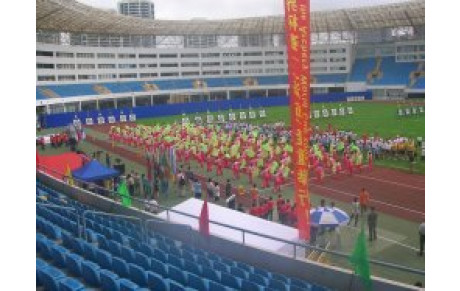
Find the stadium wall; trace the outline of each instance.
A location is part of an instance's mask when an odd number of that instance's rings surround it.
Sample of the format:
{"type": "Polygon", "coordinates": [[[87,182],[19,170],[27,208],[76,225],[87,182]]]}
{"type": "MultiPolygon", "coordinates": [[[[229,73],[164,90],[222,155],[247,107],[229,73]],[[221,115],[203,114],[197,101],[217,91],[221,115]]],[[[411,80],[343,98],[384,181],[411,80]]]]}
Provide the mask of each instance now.
{"type": "MultiPolygon", "coordinates": [[[[156,216],[150,213],[132,208],[123,207],[120,203],[107,198],[67,184],[48,175],[41,172],[37,172],[37,179],[44,184],[64,194],[75,200],[104,212],[135,217],[145,220],[149,220],[153,219],[158,222],[150,224],[153,229],[171,237],[182,241],[186,244],[210,251],[249,264],[291,276],[306,280],[338,290],[353,290],[360,291],[365,289],[361,282],[351,271],[336,267],[295,259],[267,251],[261,250],[238,243],[214,236],[204,239],[195,231],[183,225],[169,223],[160,219],[156,216]]],[[[379,278],[372,277],[373,285],[372,291],[399,291],[418,290],[417,288],[404,284],[379,278]]]]}
{"type": "MultiPolygon", "coordinates": [[[[240,99],[204,102],[169,104],[159,105],[155,106],[99,110],[83,112],[76,112],[52,114],[43,116],[42,121],[46,128],[62,127],[71,124],[76,116],[83,122],[88,118],[93,118],[95,124],[100,114],[107,121],[109,116],[114,116],[118,123],[121,114],[135,114],[137,119],[144,118],[150,118],[186,114],[194,114],[207,111],[214,112],[221,110],[227,110],[232,109],[237,110],[242,109],[268,107],[279,106],[285,106],[289,105],[289,98],[286,96],[280,96],[278,97],[262,97],[246,99],[240,99]]],[[[364,91],[360,92],[333,93],[316,95],[311,95],[311,103],[341,102],[345,102],[353,97],[361,97],[365,100],[372,100],[372,93],[369,91],[364,91]]]]}

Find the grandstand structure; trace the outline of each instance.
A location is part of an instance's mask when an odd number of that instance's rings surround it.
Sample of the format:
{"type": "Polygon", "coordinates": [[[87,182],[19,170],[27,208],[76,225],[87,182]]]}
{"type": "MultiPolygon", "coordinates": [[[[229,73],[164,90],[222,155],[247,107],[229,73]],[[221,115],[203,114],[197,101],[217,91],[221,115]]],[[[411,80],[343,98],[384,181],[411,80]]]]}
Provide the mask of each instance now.
{"type": "MultiPolygon", "coordinates": [[[[72,0],[36,0],[36,101],[37,111],[50,114],[109,109],[141,107],[175,103],[288,96],[287,63],[283,16],[274,16],[221,20],[196,20],[180,21],[143,19],[119,15],[91,7],[72,0]]],[[[374,98],[391,98],[424,97],[425,85],[424,75],[425,43],[425,1],[414,0],[389,5],[312,12],[311,18],[312,40],[311,56],[312,94],[323,94],[371,91],[374,98]]]]}

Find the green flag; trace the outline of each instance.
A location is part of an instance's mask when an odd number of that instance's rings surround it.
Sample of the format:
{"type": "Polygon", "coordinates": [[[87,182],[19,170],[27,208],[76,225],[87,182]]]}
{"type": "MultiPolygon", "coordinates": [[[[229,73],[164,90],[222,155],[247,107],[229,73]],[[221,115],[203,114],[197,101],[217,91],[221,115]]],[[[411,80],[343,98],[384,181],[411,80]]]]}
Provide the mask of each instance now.
{"type": "Polygon", "coordinates": [[[126,182],[127,181],[123,181],[119,187],[118,192],[120,194],[122,201],[122,205],[128,207],[132,206],[131,205],[131,199],[130,194],[127,187],[126,182]]]}
{"type": "Polygon", "coordinates": [[[349,260],[352,265],[354,270],[357,275],[361,277],[361,279],[367,290],[372,290],[372,282],[370,276],[370,271],[368,255],[366,243],[366,239],[364,229],[362,226],[360,233],[356,241],[354,250],[349,260]]]}

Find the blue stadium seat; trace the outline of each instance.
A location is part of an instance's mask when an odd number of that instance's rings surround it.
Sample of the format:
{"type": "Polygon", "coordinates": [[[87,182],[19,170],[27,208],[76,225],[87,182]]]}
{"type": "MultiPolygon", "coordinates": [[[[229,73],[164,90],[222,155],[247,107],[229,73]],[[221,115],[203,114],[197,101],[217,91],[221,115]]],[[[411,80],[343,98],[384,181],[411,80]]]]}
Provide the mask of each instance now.
{"type": "Polygon", "coordinates": [[[95,253],[96,257],[96,261],[99,266],[104,269],[111,270],[112,268],[112,255],[108,252],[104,250],[98,249],[96,249],[95,253]]]}
{"type": "Polygon", "coordinates": [[[95,253],[96,249],[92,244],[85,242],[83,243],[84,253],[84,257],[88,260],[92,261],[96,261],[96,257],[95,253]]]}
{"type": "Polygon", "coordinates": [[[84,261],[81,263],[82,275],[86,283],[92,286],[96,287],[100,287],[100,273],[99,275],[100,268],[98,265],[92,262],[88,261],[84,261]]]}
{"type": "Polygon", "coordinates": [[[112,239],[118,242],[122,245],[124,245],[128,243],[128,241],[127,239],[121,232],[117,231],[113,231],[112,235],[112,239]]]}
{"type": "Polygon", "coordinates": [[[85,286],[80,282],[72,278],[65,278],[59,282],[59,290],[62,291],[74,291],[85,290],[85,286]]]}
{"type": "Polygon", "coordinates": [[[274,273],[272,273],[272,279],[273,279],[286,283],[284,284],[289,284],[289,278],[288,278],[285,276],[280,274],[274,273]]]}
{"type": "Polygon", "coordinates": [[[215,270],[222,272],[224,272],[228,273],[230,268],[226,265],[222,263],[215,261],[212,264],[212,268],[215,270]]]}
{"type": "Polygon", "coordinates": [[[121,257],[121,245],[117,242],[110,240],[108,240],[108,245],[109,251],[112,255],[117,257],[121,257]]]}
{"type": "Polygon", "coordinates": [[[195,260],[195,255],[191,252],[183,250],[182,253],[182,257],[184,260],[188,260],[194,262],[195,260]]]}
{"type": "Polygon", "coordinates": [[[119,279],[118,275],[108,270],[102,269],[104,270],[100,270],[101,287],[103,291],[119,291],[120,288],[119,279]]]}
{"type": "Polygon", "coordinates": [[[128,266],[130,275],[130,279],[141,287],[146,287],[147,285],[147,275],[144,269],[134,264],[130,263],[128,266]]]}
{"type": "Polygon", "coordinates": [[[135,263],[143,268],[147,270],[150,269],[151,265],[150,260],[145,254],[139,252],[135,252],[135,263]]]}
{"type": "Polygon", "coordinates": [[[248,273],[252,273],[253,271],[253,270],[252,266],[250,266],[246,264],[241,262],[237,262],[237,268],[241,269],[247,272],[248,273]]]}
{"type": "Polygon", "coordinates": [[[208,259],[214,261],[219,261],[219,256],[216,255],[212,253],[208,253],[207,256],[208,259]]]}
{"type": "Polygon", "coordinates": [[[222,285],[219,283],[213,281],[209,281],[209,289],[207,290],[212,291],[220,291],[228,289],[223,285],[222,285]]]}
{"type": "Polygon", "coordinates": [[[190,273],[187,272],[187,276],[188,286],[189,286],[199,291],[207,291],[208,289],[205,280],[194,274],[190,273]]]}
{"type": "Polygon", "coordinates": [[[112,271],[118,275],[119,277],[124,278],[129,277],[129,273],[128,266],[125,260],[122,259],[117,257],[112,257],[112,271]]]}
{"type": "Polygon", "coordinates": [[[155,259],[151,259],[151,270],[156,273],[162,276],[163,277],[167,277],[168,274],[167,265],[155,259]]]}
{"type": "Polygon", "coordinates": [[[288,290],[288,286],[283,282],[275,279],[271,279],[269,282],[268,287],[272,289],[282,291],[286,291],[288,290]]]}
{"type": "Polygon", "coordinates": [[[186,285],[187,282],[185,274],[182,271],[182,270],[173,266],[169,265],[168,268],[168,277],[173,280],[183,285],[186,285]]]}
{"type": "Polygon", "coordinates": [[[263,269],[258,268],[254,267],[254,269],[253,273],[259,275],[260,275],[268,279],[269,278],[271,278],[271,273],[263,269]]]}
{"type": "Polygon", "coordinates": [[[264,287],[267,285],[267,281],[263,276],[256,274],[249,274],[249,276],[248,280],[257,284],[264,287]]]}
{"type": "Polygon", "coordinates": [[[170,254],[176,256],[176,257],[180,257],[182,256],[182,252],[181,251],[178,247],[172,246],[170,246],[169,251],[170,254]]]}
{"type": "Polygon", "coordinates": [[[196,262],[203,267],[207,267],[210,268],[211,266],[211,261],[205,257],[203,256],[197,256],[196,262]]]}
{"type": "Polygon", "coordinates": [[[154,249],[150,246],[144,243],[143,243],[139,245],[139,251],[148,256],[149,257],[153,257],[154,249]]]}
{"type": "Polygon", "coordinates": [[[170,254],[169,256],[168,254],[168,263],[171,265],[176,267],[180,269],[183,268],[183,261],[178,257],[170,254]]]}
{"type": "Polygon", "coordinates": [[[84,256],[85,252],[84,245],[87,243],[83,240],[78,238],[77,239],[73,239],[73,241],[74,251],[78,254],[82,256],[84,256]]]}
{"type": "Polygon", "coordinates": [[[53,245],[51,248],[51,255],[53,259],[55,265],[61,268],[64,268],[66,265],[66,255],[69,251],[65,248],[58,245],[53,245]]]}
{"type": "Polygon", "coordinates": [[[204,277],[204,278],[218,282],[220,282],[220,277],[218,273],[218,272],[210,268],[206,267],[202,267],[202,277],[204,277]]]}
{"type": "Polygon", "coordinates": [[[72,249],[73,251],[74,247],[72,235],[66,232],[62,232],[61,235],[64,248],[65,246],[68,249],[72,249]]]}
{"type": "Polygon", "coordinates": [[[243,270],[238,268],[239,267],[231,267],[230,269],[230,273],[233,275],[242,279],[247,279],[247,275],[246,271],[243,270]]]}
{"type": "Polygon", "coordinates": [[[119,280],[120,286],[120,291],[137,291],[139,288],[139,286],[133,282],[127,279],[121,279],[119,280]]]}
{"type": "Polygon", "coordinates": [[[168,289],[167,285],[166,285],[164,280],[159,274],[152,272],[147,272],[147,276],[148,284],[149,288],[156,291],[156,290],[161,291],[167,291],[168,289]]]}
{"type": "Polygon", "coordinates": [[[231,260],[227,258],[221,257],[220,260],[220,262],[228,266],[228,267],[232,267],[236,266],[236,265],[235,261],[231,260]]]}
{"type": "Polygon", "coordinates": [[[220,282],[224,285],[235,289],[239,289],[241,288],[240,281],[234,276],[230,274],[226,273],[221,273],[221,280],[220,282]]]}
{"type": "Polygon", "coordinates": [[[78,255],[74,253],[67,253],[66,262],[66,267],[69,272],[73,275],[77,277],[81,277],[82,276],[81,263],[84,259],[78,255]]]}
{"type": "Polygon", "coordinates": [[[128,237],[127,240],[128,241],[131,248],[137,251],[140,251],[141,249],[140,245],[141,245],[138,241],[132,238],[128,237]]]}
{"type": "Polygon", "coordinates": [[[169,291],[185,291],[186,289],[183,285],[179,283],[172,280],[168,280],[169,282],[169,291]]]}
{"type": "Polygon", "coordinates": [[[255,283],[257,282],[254,282],[246,280],[242,280],[241,289],[243,291],[257,291],[265,289],[263,287],[255,283]]]}
{"type": "Polygon", "coordinates": [[[51,248],[53,244],[47,239],[42,239],[44,240],[39,240],[36,242],[40,253],[43,257],[45,259],[51,259],[52,257],[51,252],[51,248]]]}
{"type": "Polygon", "coordinates": [[[38,258],[36,258],[36,286],[42,286],[43,283],[42,282],[40,278],[39,273],[40,270],[48,267],[48,264],[44,261],[38,258]]]}
{"type": "Polygon", "coordinates": [[[312,286],[311,285],[301,280],[293,278],[291,278],[290,280],[291,288],[293,284],[293,286],[297,286],[304,289],[308,289],[312,286]]]}
{"type": "Polygon", "coordinates": [[[121,248],[121,256],[126,262],[130,263],[134,263],[135,261],[135,257],[134,250],[130,249],[132,248],[122,246],[124,247],[121,248]]]}
{"type": "Polygon", "coordinates": [[[161,250],[156,248],[154,251],[153,257],[158,260],[162,262],[166,262],[167,261],[167,257],[165,252],[161,250]]]}
{"type": "Polygon", "coordinates": [[[194,262],[186,260],[184,260],[184,270],[191,273],[201,276],[201,270],[199,265],[198,265],[194,262]]]}
{"type": "Polygon", "coordinates": [[[65,278],[66,278],[65,274],[59,270],[51,266],[39,270],[39,273],[40,279],[43,284],[45,290],[50,291],[58,291],[60,290],[59,285],[59,281],[60,281],[65,278]]]}

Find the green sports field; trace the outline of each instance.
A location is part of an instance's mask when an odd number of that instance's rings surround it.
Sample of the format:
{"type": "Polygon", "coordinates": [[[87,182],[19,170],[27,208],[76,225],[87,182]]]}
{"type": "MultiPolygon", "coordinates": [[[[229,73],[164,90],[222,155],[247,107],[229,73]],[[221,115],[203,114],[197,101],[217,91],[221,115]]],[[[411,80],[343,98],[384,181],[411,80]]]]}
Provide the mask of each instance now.
{"type": "MultiPolygon", "coordinates": [[[[329,124],[341,130],[350,130],[358,134],[366,134],[370,136],[377,135],[386,138],[396,137],[398,135],[413,138],[425,136],[425,116],[402,117],[398,118],[397,113],[398,105],[394,103],[358,102],[354,103],[339,104],[337,103],[316,103],[312,104],[312,110],[320,110],[323,108],[337,108],[341,105],[345,107],[352,106],[355,114],[349,116],[312,119],[312,125],[318,126],[322,129],[326,129],[329,124]]],[[[272,123],[282,121],[290,125],[290,118],[289,107],[283,106],[281,107],[274,107],[266,108],[267,118],[250,121],[251,123],[272,123]]],[[[171,116],[158,118],[138,120],[138,123],[147,125],[171,123],[180,121],[182,116],[171,116]]],[[[205,120],[206,113],[202,113],[203,120],[205,120]]],[[[228,111],[222,111],[223,114],[228,113],[228,111]]],[[[191,118],[196,115],[190,115],[191,118]]]]}

